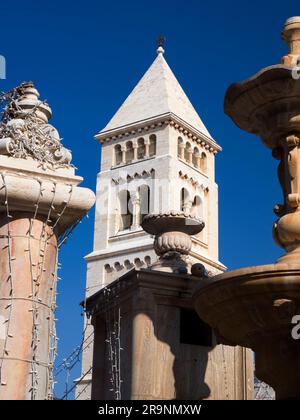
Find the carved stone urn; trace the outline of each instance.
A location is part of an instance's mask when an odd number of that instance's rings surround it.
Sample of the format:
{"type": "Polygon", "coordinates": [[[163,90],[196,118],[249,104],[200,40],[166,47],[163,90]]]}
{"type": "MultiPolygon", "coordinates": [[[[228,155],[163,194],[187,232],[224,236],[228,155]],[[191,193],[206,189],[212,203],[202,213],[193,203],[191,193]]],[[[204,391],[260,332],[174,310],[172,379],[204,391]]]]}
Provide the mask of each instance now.
{"type": "Polygon", "coordinates": [[[150,234],[155,235],[154,248],[156,254],[160,257],[158,261],[151,266],[152,269],[163,271],[178,273],[186,273],[190,265],[191,265],[188,260],[188,255],[192,246],[191,236],[201,232],[204,227],[204,222],[186,212],[179,212],[171,211],[171,212],[156,214],[150,214],[145,216],[142,223],[143,229],[150,234]]]}
{"type": "Polygon", "coordinates": [[[295,17],[287,20],[281,36],[289,45],[289,54],[282,58],[282,64],[267,67],[246,81],[230,86],[225,96],[225,113],[231,117],[235,124],[245,131],[258,135],[266,146],[270,148],[274,157],[279,160],[278,175],[283,193],[283,202],[276,205],[274,210],[278,218],[273,226],[273,235],[275,240],[286,252],[275,264],[241,269],[219,275],[209,281],[203,281],[195,294],[195,305],[199,315],[215,329],[221,342],[231,345],[239,345],[251,348],[256,354],[256,375],[275,389],[277,399],[300,399],[300,340],[293,339],[292,332],[294,315],[300,314],[300,66],[300,17],[295,17]]]}

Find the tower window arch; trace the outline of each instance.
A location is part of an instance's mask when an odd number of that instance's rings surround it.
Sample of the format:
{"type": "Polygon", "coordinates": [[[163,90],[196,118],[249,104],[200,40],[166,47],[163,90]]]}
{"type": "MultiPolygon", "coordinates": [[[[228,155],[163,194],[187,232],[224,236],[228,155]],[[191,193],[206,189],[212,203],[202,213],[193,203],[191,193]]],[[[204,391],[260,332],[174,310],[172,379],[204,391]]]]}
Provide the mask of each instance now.
{"type": "Polygon", "coordinates": [[[156,155],[156,135],[152,134],[151,136],[150,134],[149,141],[150,139],[149,148],[149,156],[151,157],[155,155],[156,155]]]}
{"type": "Polygon", "coordinates": [[[129,191],[125,190],[124,190],[119,193],[120,212],[119,217],[120,217],[119,230],[120,231],[127,229],[128,229],[132,226],[133,220],[132,207],[131,202],[130,195],[129,191]]]}
{"type": "Polygon", "coordinates": [[[139,159],[143,159],[145,156],[145,143],[143,138],[139,138],[141,139],[138,139],[137,146],[137,158],[139,159]]]}
{"type": "Polygon", "coordinates": [[[132,141],[128,141],[126,144],[126,163],[131,163],[134,159],[134,152],[133,145],[132,141]]]}
{"type": "Polygon", "coordinates": [[[180,137],[178,138],[177,147],[177,153],[179,158],[184,159],[184,143],[182,138],[180,137]]]}
{"type": "Polygon", "coordinates": [[[142,185],[141,187],[140,185],[138,192],[139,190],[140,204],[140,224],[142,223],[144,216],[150,213],[150,189],[148,185],[142,185]]]}
{"type": "Polygon", "coordinates": [[[122,154],[121,145],[116,145],[114,148],[114,164],[116,165],[120,165],[122,162],[122,154]]]}

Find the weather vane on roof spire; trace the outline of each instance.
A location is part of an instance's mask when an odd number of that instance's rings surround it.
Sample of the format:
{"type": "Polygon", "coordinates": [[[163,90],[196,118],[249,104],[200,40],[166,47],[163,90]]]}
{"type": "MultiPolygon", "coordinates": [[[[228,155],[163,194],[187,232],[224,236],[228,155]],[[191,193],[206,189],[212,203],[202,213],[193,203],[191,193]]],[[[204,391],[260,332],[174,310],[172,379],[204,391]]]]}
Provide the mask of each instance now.
{"type": "Polygon", "coordinates": [[[157,40],[157,54],[164,54],[165,51],[163,47],[164,47],[166,41],[166,37],[162,36],[159,36],[157,40]]]}

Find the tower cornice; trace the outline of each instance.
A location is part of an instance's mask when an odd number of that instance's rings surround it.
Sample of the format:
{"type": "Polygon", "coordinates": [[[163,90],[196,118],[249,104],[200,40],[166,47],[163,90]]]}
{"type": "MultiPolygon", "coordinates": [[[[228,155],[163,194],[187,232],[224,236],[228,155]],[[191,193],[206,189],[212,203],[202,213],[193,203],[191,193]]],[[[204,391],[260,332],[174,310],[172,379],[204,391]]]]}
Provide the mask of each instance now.
{"type": "Polygon", "coordinates": [[[171,126],[183,135],[188,137],[192,140],[197,142],[210,151],[216,154],[222,150],[221,146],[217,144],[213,138],[209,137],[192,126],[172,112],[168,112],[156,116],[119,127],[111,130],[103,131],[95,135],[95,138],[102,144],[113,141],[118,140],[131,135],[141,134],[149,131],[158,129],[166,125],[170,125],[171,126]]]}

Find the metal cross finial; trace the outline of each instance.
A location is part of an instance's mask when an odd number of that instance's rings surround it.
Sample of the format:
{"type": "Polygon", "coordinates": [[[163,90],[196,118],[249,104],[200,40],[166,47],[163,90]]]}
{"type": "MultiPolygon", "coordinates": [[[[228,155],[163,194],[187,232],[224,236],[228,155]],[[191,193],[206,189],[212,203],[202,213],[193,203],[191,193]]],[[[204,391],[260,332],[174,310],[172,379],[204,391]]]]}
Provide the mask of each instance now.
{"type": "Polygon", "coordinates": [[[164,52],[164,48],[163,48],[165,44],[166,40],[166,37],[162,36],[159,36],[157,40],[157,53],[159,54],[163,54],[164,52]]]}
{"type": "Polygon", "coordinates": [[[157,47],[164,47],[166,41],[166,37],[164,36],[159,36],[157,40],[157,47]]]}

